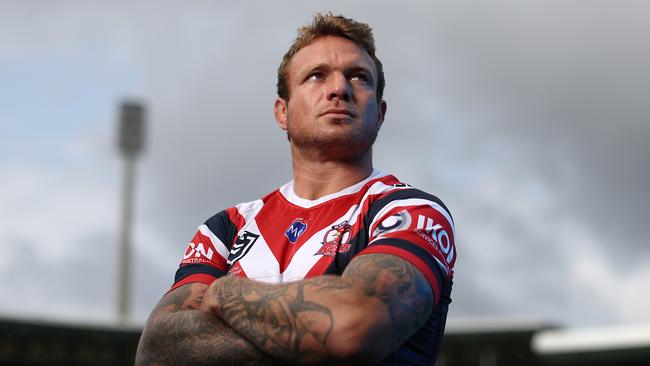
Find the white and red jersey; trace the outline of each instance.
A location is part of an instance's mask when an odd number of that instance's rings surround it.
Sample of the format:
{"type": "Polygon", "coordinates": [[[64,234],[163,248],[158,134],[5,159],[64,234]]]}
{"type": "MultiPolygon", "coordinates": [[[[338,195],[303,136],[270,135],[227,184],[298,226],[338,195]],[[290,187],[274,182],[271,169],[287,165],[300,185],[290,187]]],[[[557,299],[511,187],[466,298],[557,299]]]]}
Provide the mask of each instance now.
{"type": "MultiPolygon", "coordinates": [[[[341,275],[352,258],[361,255],[375,253],[391,254],[404,259],[420,270],[428,280],[435,298],[436,307],[429,322],[401,348],[412,346],[411,350],[403,350],[403,361],[413,361],[413,352],[426,353],[423,357],[429,359],[437,354],[448,307],[456,253],[454,242],[454,222],[447,208],[438,198],[400,182],[393,176],[374,172],[370,177],[350,187],[316,200],[301,199],[294,192],[292,181],[261,199],[232,207],[220,212],[201,225],[186,249],[171,289],[193,282],[209,284],[217,278],[227,274],[241,276],[269,283],[282,283],[328,274],[341,275]]],[[[398,351],[392,356],[400,357],[398,351]]]]}

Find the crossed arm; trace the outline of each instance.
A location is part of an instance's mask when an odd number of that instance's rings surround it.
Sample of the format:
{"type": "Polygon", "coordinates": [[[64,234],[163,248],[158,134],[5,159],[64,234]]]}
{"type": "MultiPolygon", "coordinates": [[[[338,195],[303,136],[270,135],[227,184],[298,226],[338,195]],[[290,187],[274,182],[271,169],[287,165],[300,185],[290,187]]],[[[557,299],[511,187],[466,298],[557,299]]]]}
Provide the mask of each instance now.
{"type": "Polygon", "coordinates": [[[211,314],[199,310],[204,294],[209,286],[201,283],[191,283],[178,288],[166,294],[153,310],[146,324],[137,349],[135,365],[272,365],[272,361],[258,349],[236,333],[219,318],[211,314]]]}
{"type": "Polygon", "coordinates": [[[424,323],[432,311],[434,299],[430,286],[420,271],[401,258],[385,254],[369,254],[354,258],[341,276],[325,276],[284,284],[266,284],[232,276],[223,277],[209,286],[201,284],[188,284],[167,294],[153,311],[148,321],[138,348],[136,364],[257,364],[262,365],[278,363],[325,364],[341,361],[364,363],[380,360],[391,353],[424,323]]]}

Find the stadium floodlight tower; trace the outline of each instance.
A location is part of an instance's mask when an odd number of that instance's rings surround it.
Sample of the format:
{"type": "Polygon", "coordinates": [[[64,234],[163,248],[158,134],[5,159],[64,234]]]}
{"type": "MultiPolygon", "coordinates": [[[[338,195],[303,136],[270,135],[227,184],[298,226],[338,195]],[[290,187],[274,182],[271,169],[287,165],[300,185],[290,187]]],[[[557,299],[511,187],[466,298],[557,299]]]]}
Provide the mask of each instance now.
{"type": "Polygon", "coordinates": [[[129,284],[131,263],[131,235],[133,203],[134,175],[135,171],[134,167],[136,158],[142,153],[145,128],[145,108],[141,103],[131,100],[122,102],[120,109],[119,132],[119,140],[118,144],[121,154],[124,159],[124,171],[122,193],[121,231],[120,236],[120,251],[118,261],[118,288],[117,319],[119,324],[126,325],[129,319],[129,298],[130,288],[129,284]]]}

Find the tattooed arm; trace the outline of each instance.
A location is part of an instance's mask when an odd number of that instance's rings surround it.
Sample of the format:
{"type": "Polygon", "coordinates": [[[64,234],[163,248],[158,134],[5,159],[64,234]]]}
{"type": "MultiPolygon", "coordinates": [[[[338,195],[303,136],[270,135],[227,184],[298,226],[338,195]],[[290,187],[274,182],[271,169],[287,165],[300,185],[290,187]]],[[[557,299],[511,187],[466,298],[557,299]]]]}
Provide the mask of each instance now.
{"type": "Polygon", "coordinates": [[[420,271],[402,258],[385,254],[369,254],[358,257],[351,261],[342,276],[325,276],[279,285],[271,285],[231,276],[221,278],[210,286],[203,301],[202,310],[216,314],[237,332],[273,358],[289,363],[324,364],[344,361],[356,364],[374,362],[387,356],[423,325],[431,313],[434,299],[430,285],[420,271]]]}
{"type": "Polygon", "coordinates": [[[136,365],[269,365],[273,362],[257,348],[236,333],[216,316],[198,310],[208,285],[198,283],[192,283],[180,287],[166,294],[152,312],[147,322],[139,343],[136,356],[136,365]]]}

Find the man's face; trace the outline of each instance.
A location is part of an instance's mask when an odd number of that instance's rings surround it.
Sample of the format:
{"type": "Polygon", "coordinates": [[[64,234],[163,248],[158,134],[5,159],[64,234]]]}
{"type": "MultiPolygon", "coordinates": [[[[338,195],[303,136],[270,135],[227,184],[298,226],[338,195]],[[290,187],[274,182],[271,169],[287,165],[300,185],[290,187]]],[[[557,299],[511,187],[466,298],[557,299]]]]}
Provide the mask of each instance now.
{"type": "Polygon", "coordinates": [[[386,105],[377,101],[377,72],[373,61],[365,50],[348,39],[332,36],[326,36],[316,40],[296,53],[290,62],[288,73],[289,101],[277,98],[275,106],[276,119],[281,128],[287,130],[292,143],[296,148],[313,149],[330,154],[332,158],[356,158],[372,146],[384,116],[386,105]]]}

